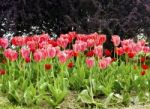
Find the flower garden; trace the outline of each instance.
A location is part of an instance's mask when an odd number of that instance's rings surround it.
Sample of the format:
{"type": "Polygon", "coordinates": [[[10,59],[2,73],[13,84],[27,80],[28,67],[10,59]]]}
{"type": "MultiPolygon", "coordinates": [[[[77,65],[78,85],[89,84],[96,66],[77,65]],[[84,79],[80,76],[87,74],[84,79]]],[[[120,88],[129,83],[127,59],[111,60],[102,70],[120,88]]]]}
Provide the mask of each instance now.
{"type": "Polygon", "coordinates": [[[150,101],[150,48],[147,41],[143,39],[136,41],[132,39],[127,39],[121,40],[118,35],[112,35],[111,40],[114,46],[114,50],[107,49],[103,46],[108,39],[106,35],[102,34],[95,33],[89,34],[78,34],[75,32],[70,32],[67,34],[61,34],[57,39],[51,38],[48,34],[34,35],[31,37],[14,37],[10,40],[4,38],[0,38],[0,93],[9,100],[9,102],[15,105],[28,106],[35,106],[33,105],[41,106],[42,104],[46,105],[50,108],[61,108],[61,104],[65,101],[69,93],[76,93],[77,97],[76,96],[75,100],[80,106],[80,108],[98,108],[96,109],[103,108],[107,109],[116,106],[127,106],[133,104],[137,104],[146,103],[150,101]]]}

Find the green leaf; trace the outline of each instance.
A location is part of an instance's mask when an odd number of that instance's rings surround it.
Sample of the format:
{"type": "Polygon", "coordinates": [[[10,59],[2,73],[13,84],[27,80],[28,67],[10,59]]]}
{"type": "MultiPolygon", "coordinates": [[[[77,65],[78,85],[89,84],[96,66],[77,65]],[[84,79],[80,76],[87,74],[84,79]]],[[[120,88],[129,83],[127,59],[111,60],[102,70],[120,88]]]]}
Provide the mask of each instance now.
{"type": "Polygon", "coordinates": [[[36,94],[36,90],[33,86],[33,84],[29,84],[31,85],[25,90],[24,96],[24,100],[27,105],[32,105],[35,101],[36,94]]]}
{"type": "Polygon", "coordinates": [[[44,90],[48,87],[48,83],[46,82],[40,85],[40,90],[44,90]]]}
{"type": "Polygon", "coordinates": [[[23,80],[22,86],[23,87],[21,88],[25,90],[28,86],[28,82],[30,81],[26,80],[23,80]]]}
{"type": "Polygon", "coordinates": [[[120,81],[116,80],[114,83],[114,88],[116,92],[120,92],[123,88],[123,87],[120,81]]]}
{"type": "Polygon", "coordinates": [[[104,107],[107,108],[108,105],[113,97],[114,93],[110,93],[108,97],[106,99],[104,103],[104,107]]]}
{"type": "Polygon", "coordinates": [[[51,105],[50,106],[56,107],[54,106],[56,106],[55,102],[50,98],[52,97],[46,96],[41,97],[47,102],[51,105]]]}
{"type": "Polygon", "coordinates": [[[128,92],[124,92],[123,95],[123,103],[124,105],[128,105],[130,101],[130,94],[128,92]]]}
{"type": "Polygon", "coordinates": [[[94,101],[93,99],[89,94],[87,90],[83,90],[79,95],[79,100],[80,98],[82,102],[85,103],[91,104],[95,102],[94,101]]]}

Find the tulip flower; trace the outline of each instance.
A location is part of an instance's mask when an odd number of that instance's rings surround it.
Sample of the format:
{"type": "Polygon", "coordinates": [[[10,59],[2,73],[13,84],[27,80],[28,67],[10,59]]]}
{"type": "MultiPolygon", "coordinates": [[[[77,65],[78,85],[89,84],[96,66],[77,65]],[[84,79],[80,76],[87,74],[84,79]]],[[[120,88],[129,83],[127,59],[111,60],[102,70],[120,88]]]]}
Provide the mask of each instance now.
{"type": "Polygon", "coordinates": [[[113,35],[112,37],[112,41],[115,47],[119,46],[119,45],[121,41],[119,36],[117,35],[113,35]]]}
{"type": "Polygon", "coordinates": [[[94,66],[94,58],[86,58],[86,65],[90,68],[94,66]]]}
{"type": "Polygon", "coordinates": [[[0,46],[5,49],[7,48],[9,44],[8,43],[8,39],[6,38],[0,38],[0,46]]]}
{"type": "Polygon", "coordinates": [[[6,49],[4,52],[4,56],[10,60],[13,61],[17,60],[18,57],[18,53],[16,51],[9,48],[10,49],[6,49]]]}

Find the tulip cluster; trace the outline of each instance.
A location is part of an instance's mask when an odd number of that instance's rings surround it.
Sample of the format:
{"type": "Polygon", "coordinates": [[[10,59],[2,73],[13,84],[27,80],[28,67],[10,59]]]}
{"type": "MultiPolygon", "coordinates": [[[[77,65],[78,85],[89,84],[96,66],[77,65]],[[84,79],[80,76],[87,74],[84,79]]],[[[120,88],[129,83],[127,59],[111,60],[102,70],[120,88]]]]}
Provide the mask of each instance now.
{"type": "MultiPolygon", "coordinates": [[[[95,59],[98,59],[99,67],[100,69],[104,69],[112,63],[114,59],[111,58],[111,51],[107,49],[104,50],[103,45],[106,41],[106,36],[107,35],[94,33],[86,35],[87,34],[78,34],[75,32],[70,32],[67,34],[61,34],[59,38],[55,39],[51,38],[48,34],[35,35],[31,37],[23,37],[17,36],[19,37],[13,37],[10,41],[11,45],[20,48],[19,51],[18,51],[8,48],[8,39],[4,38],[0,38],[0,47],[4,49],[3,53],[5,57],[11,61],[13,61],[17,60],[18,56],[21,55],[21,56],[27,63],[32,61],[39,62],[45,59],[58,57],[60,63],[64,63],[68,60],[79,55],[80,53],[84,54],[87,58],[85,62],[89,68],[95,66],[95,59]]],[[[131,39],[123,40],[121,41],[120,37],[117,35],[112,35],[112,39],[111,39],[114,45],[115,51],[115,53],[119,56],[126,54],[129,58],[133,58],[137,55],[142,52],[146,55],[146,54],[150,53],[150,47],[145,45],[146,44],[145,40],[141,40],[136,43],[131,39]]]]}
{"type": "Polygon", "coordinates": [[[148,75],[150,70],[150,48],[147,44],[145,40],[140,40],[136,42],[131,39],[127,39],[121,40],[118,35],[112,35],[111,40],[114,46],[114,50],[105,49],[104,45],[107,40],[107,36],[103,34],[94,33],[90,34],[78,34],[75,32],[70,32],[67,34],[62,34],[56,39],[52,38],[47,34],[45,34],[23,37],[20,36],[12,37],[9,42],[7,38],[0,38],[0,92],[4,92],[7,96],[10,101],[14,100],[19,104],[23,104],[30,105],[44,100],[50,104],[53,108],[60,104],[64,99],[69,89],[81,92],[79,95],[79,99],[84,103],[93,104],[97,106],[100,106],[98,102],[95,99],[95,97],[103,95],[106,97],[106,101],[104,106],[105,107],[110,97],[115,97],[113,100],[117,99],[116,98],[114,93],[121,94],[122,98],[116,101],[118,102],[122,99],[121,103],[126,101],[127,95],[133,95],[128,93],[133,91],[133,92],[137,93],[137,96],[141,97],[141,91],[143,95],[150,90],[149,86],[150,82],[143,82],[149,80],[150,76],[148,75]],[[144,89],[143,91],[140,89],[144,89]]]}
{"type": "MultiPolygon", "coordinates": [[[[18,52],[9,48],[7,48],[8,46],[8,40],[6,39],[1,38],[0,42],[0,46],[4,49],[4,56],[8,59],[12,61],[18,60],[17,59],[17,58],[21,53],[21,57],[27,62],[33,61],[40,62],[40,61],[45,59],[50,58],[58,57],[60,63],[64,63],[69,59],[73,57],[76,57],[78,54],[87,52],[87,57],[91,56],[92,57],[96,56],[97,57],[98,57],[102,64],[104,62],[100,60],[103,58],[103,44],[105,43],[106,39],[106,35],[100,34],[102,35],[95,33],[87,35],[83,34],[78,34],[74,32],[70,32],[67,34],[61,34],[59,38],[56,40],[52,38],[50,38],[48,34],[35,35],[31,37],[23,37],[17,36],[19,37],[13,37],[10,42],[13,46],[18,47],[20,48],[18,52]],[[69,49],[68,46],[71,46],[72,49],[69,49]],[[32,55],[33,57],[33,58],[31,57],[32,55]]],[[[87,59],[87,61],[86,62],[88,67],[94,66],[94,57],[93,59],[91,58],[92,59],[87,59]]],[[[99,67],[102,68],[106,68],[104,67],[99,67]]]]}

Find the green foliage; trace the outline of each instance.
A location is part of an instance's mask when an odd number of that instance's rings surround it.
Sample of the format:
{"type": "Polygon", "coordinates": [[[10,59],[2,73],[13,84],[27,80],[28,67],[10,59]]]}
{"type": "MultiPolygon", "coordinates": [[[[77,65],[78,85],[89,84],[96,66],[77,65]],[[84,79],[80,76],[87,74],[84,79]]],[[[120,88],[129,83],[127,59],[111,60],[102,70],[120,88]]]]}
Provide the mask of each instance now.
{"type": "MultiPolygon", "coordinates": [[[[83,103],[81,104],[86,104],[86,108],[90,107],[103,108],[108,108],[115,105],[123,105],[127,106],[131,104],[136,102],[141,103],[150,101],[150,74],[149,76],[150,69],[147,70],[145,75],[140,75],[141,70],[140,65],[133,62],[135,60],[131,60],[127,63],[124,63],[120,57],[120,61],[113,62],[107,69],[101,69],[97,67],[88,68],[85,62],[85,58],[82,53],[76,58],[78,59],[73,59],[69,60],[64,64],[60,64],[56,58],[52,60],[48,59],[49,60],[44,60],[39,63],[32,62],[30,63],[26,63],[21,59],[14,62],[7,61],[6,65],[1,66],[1,68],[5,68],[7,73],[0,76],[0,92],[6,95],[6,96],[11,103],[19,105],[24,105],[28,106],[39,105],[45,101],[50,107],[55,108],[59,108],[60,105],[64,100],[67,96],[69,90],[78,92],[78,102],[83,103]],[[44,65],[46,63],[51,63],[53,67],[49,70],[45,70],[44,65]],[[70,61],[74,63],[73,68],[68,68],[66,64],[70,61]],[[134,65],[137,65],[137,69],[134,69],[134,65]]],[[[98,64],[96,57],[95,59],[95,64],[98,64]]]]}

